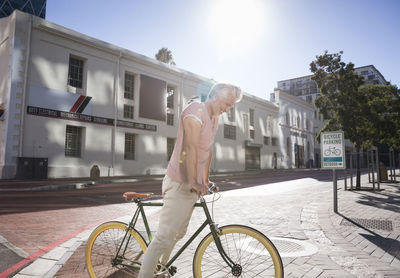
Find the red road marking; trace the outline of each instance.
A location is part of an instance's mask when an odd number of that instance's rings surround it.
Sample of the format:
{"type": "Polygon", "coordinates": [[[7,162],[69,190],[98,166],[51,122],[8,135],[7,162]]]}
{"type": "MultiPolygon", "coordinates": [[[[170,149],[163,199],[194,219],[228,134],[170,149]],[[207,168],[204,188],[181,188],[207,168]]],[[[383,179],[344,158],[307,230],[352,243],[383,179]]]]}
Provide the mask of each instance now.
{"type": "Polygon", "coordinates": [[[21,261],[12,266],[4,271],[5,272],[0,273],[0,278],[6,278],[11,274],[22,268],[24,266],[36,259],[42,255],[48,252],[54,248],[70,239],[80,233],[92,227],[100,224],[104,222],[126,215],[126,213],[122,214],[124,215],[120,215],[112,217],[102,220],[96,222],[88,225],[70,234],[65,236],[58,240],[50,244],[36,252],[30,255],[21,261]]]}

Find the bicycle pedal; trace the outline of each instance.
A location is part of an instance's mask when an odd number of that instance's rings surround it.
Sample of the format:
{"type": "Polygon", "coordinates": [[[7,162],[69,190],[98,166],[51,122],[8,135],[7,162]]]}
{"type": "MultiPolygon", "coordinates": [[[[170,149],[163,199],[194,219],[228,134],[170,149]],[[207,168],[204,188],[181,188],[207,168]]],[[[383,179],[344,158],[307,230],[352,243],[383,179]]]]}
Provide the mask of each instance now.
{"type": "Polygon", "coordinates": [[[171,276],[174,276],[177,272],[177,267],[173,266],[171,266],[168,270],[171,276]]]}

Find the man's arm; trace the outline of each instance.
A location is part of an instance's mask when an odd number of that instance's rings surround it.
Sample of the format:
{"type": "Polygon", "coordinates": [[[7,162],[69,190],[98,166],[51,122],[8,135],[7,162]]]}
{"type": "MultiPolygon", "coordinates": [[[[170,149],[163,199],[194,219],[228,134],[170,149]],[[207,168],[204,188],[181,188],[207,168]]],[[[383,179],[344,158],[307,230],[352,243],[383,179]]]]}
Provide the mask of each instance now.
{"type": "Polygon", "coordinates": [[[209,154],[209,156],[205,167],[203,176],[203,180],[206,186],[207,185],[209,188],[209,176],[210,168],[212,157],[212,149],[210,149],[209,154]]]}
{"type": "Polygon", "coordinates": [[[184,146],[183,150],[185,153],[181,155],[185,156],[184,162],[186,167],[188,182],[191,185],[192,189],[200,195],[207,195],[207,187],[204,185],[198,183],[197,178],[197,152],[199,141],[201,129],[201,123],[193,117],[187,117],[183,120],[184,134],[184,146]]]}

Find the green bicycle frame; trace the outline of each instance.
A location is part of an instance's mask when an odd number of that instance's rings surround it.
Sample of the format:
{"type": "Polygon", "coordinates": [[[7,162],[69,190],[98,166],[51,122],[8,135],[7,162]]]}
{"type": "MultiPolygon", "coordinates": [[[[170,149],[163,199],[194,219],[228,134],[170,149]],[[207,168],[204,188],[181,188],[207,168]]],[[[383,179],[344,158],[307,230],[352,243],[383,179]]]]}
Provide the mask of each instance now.
{"type": "MultiPolygon", "coordinates": [[[[172,264],[203,230],[209,224],[210,229],[218,250],[221,256],[228,266],[232,268],[235,263],[233,262],[225,252],[223,248],[218,235],[219,231],[216,225],[213,221],[208,209],[207,204],[203,197],[200,197],[200,202],[193,205],[196,207],[202,207],[205,213],[206,219],[203,223],[166,264],[165,267],[169,268],[172,264]]],[[[114,262],[118,263],[119,255],[122,248],[124,249],[123,254],[124,254],[129,244],[130,236],[127,241],[124,248],[123,247],[126,238],[129,233],[129,229],[134,229],[140,214],[143,221],[149,241],[145,243],[149,244],[153,239],[147,219],[144,210],[143,206],[158,207],[163,206],[163,203],[149,202],[143,202],[138,198],[133,200],[138,206],[128,226],[124,237],[114,258],[114,262]]],[[[127,266],[132,267],[132,265],[124,265],[127,266]]]]}

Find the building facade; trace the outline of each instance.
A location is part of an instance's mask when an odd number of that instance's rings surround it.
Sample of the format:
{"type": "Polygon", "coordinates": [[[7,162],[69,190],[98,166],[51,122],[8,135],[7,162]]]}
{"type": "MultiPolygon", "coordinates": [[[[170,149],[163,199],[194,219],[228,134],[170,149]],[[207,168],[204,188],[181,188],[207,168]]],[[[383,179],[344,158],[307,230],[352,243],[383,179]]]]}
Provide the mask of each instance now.
{"type": "MultiPolygon", "coordinates": [[[[311,103],[319,96],[320,92],[315,81],[311,80],[312,75],[305,76],[286,80],[278,81],[277,84],[277,88],[287,92],[308,102],[311,103]]],[[[365,84],[381,84],[385,85],[388,83],[380,72],[372,65],[365,66],[354,68],[355,73],[361,75],[364,79],[365,84]]]]}
{"type": "MultiPolygon", "coordinates": [[[[0,124],[0,178],[88,177],[95,167],[99,169],[101,176],[120,176],[164,173],[174,146],[180,114],[190,99],[197,96],[204,97],[213,84],[212,80],[76,32],[34,16],[16,10],[11,16],[0,19],[0,74],[3,78],[0,84],[0,103],[6,108],[0,124]]],[[[298,99],[280,95],[278,102],[271,102],[245,93],[243,99],[227,114],[220,117],[220,125],[215,141],[211,171],[218,172],[310,166],[313,147],[309,134],[307,120],[312,113],[308,104],[298,99]],[[301,124],[297,127],[281,124],[288,107],[293,115],[301,114],[301,124]],[[284,157],[287,152],[286,137],[291,136],[291,158],[284,157]],[[300,154],[296,160],[296,149],[300,154]]]]}
{"type": "Polygon", "coordinates": [[[278,105],[280,109],[279,117],[278,121],[280,134],[279,137],[280,140],[279,145],[284,146],[284,152],[281,157],[281,161],[283,168],[312,168],[318,166],[320,158],[319,144],[316,144],[315,137],[316,133],[321,126],[321,122],[318,118],[315,107],[311,104],[279,89],[275,89],[273,94],[272,101],[278,105]]]}

